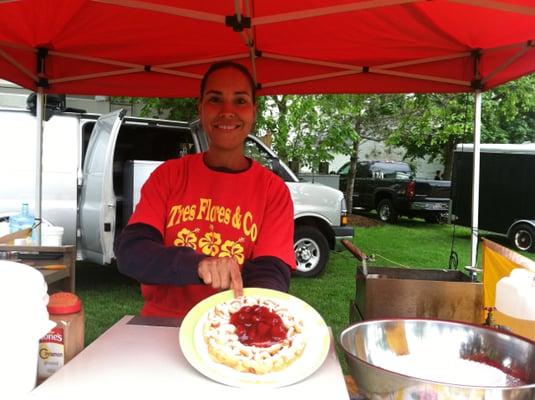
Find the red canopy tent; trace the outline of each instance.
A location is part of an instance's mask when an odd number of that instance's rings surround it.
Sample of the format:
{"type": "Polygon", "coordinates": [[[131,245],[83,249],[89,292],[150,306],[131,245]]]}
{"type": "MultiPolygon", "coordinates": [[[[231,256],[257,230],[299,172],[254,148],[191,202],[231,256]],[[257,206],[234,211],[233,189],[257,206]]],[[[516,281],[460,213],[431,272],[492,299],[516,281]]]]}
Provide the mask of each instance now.
{"type": "MultiPolygon", "coordinates": [[[[197,95],[199,80],[209,63],[220,60],[234,60],[250,66],[259,86],[259,94],[450,92],[480,92],[535,71],[535,0],[268,0],[146,0],[0,0],[0,77],[41,93],[59,93],[134,96],[189,97],[197,95]]],[[[476,95],[474,182],[477,186],[479,174],[478,148],[479,138],[478,106],[480,97],[476,95]]],[[[475,185],[473,203],[477,207],[478,191],[475,185]]],[[[40,217],[40,200],[36,200],[36,215],[40,217]]],[[[477,228],[477,208],[475,207],[473,227],[477,228]]]]}
{"type": "Polygon", "coordinates": [[[40,87],[51,93],[91,94],[133,96],[196,96],[199,80],[208,63],[225,59],[240,60],[252,66],[261,87],[260,94],[436,92],[467,92],[478,88],[487,89],[535,71],[535,1],[527,0],[440,0],[430,1],[408,0],[311,0],[305,1],[263,0],[209,1],[188,0],[176,1],[94,0],[0,0],[0,76],[32,90],[40,87]]]}

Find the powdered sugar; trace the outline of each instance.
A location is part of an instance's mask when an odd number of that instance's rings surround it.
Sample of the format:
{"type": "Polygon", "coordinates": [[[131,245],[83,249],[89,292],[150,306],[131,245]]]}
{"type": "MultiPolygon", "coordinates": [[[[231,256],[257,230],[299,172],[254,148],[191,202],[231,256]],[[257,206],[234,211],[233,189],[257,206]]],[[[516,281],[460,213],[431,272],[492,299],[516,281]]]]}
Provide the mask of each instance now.
{"type": "Polygon", "coordinates": [[[379,367],[402,374],[422,379],[451,384],[475,386],[500,387],[509,386],[508,375],[497,368],[479,362],[455,358],[442,359],[426,355],[411,354],[399,356],[395,355],[381,360],[381,362],[376,364],[379,367]]]}

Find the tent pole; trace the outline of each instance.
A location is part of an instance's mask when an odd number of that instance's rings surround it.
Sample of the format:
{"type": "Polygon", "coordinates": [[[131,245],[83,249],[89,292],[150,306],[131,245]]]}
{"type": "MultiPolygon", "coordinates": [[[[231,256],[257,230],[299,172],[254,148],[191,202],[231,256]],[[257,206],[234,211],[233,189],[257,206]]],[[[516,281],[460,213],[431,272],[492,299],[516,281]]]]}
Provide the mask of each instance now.
{"type": "Polygon", "coordinates": [[[478,241],[478,226],[479,204],[480,162],[480,146],[481,124],[481,105],[482,95],[480,90],[476,90],[474,94],[474,135],[473,158],[473,175],[472,198],[472,213],[471,236],[471,255],[470,274],[473,281],[475,281],[477,269],[476,270],[478,241]]]}
{"type": "Polygon", "coordinates": [[[36,148],[36,175],[35,208],[35,217],[37,224],[35,228],[35,237],[36,241],[35,245],[41,245],[41,229],[42,207],[42,157],[43,153],[42,149],[43,135],[43,126],[44,94],[41,88],[39,88],[36,94],[36,112],[37,128],[36,135],[37,133],[36,148]]]}

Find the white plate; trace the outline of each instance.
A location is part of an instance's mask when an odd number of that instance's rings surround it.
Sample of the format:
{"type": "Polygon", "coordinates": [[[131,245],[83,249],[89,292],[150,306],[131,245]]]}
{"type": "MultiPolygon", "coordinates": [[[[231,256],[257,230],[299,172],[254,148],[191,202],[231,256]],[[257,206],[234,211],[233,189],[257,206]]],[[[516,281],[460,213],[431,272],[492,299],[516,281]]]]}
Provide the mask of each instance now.
{"type": "Polygon", "coordinates": [[[306,378],[316,371],[323,363],[328,353],[330,342],[330,337],[327,326],[318,312],[305,302],[289,294],[268,289],[252,288],[244,288],[244,295],[272,299],[285,303],[297,316],[303,320],[304,326],[303,334],[306,341],[306,346],[301,356],[283,370],[260,375],[245,372],[241,372],[212,360],[209,355],[202,334],[202,327],[208,312],[216,305],[233,298],[233,292],[229,290],[212,296],[199,303],[187,314],[182,323],[179,332],[179,341],[181,349],[186,359],[194,368],[207,377],[215,381],[228,385],[238,387],[250,387],[254,385],[260,385],[264,387],[282,387],[298,382],[306,378]]]}

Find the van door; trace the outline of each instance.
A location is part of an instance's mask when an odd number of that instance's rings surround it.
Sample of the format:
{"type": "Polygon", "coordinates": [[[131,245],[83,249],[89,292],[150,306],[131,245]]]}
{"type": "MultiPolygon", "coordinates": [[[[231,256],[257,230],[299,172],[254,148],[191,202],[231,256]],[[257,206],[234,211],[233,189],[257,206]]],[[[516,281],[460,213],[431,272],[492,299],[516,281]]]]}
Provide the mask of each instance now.
{"type": "Polygon", "coordinates": [[[81,238],[80,242],[83,259],[101,264],[110,263],[113,257],[113,245],[115,233],[116,215],[116,198],[113,188],[113,166],[115,146],[122,120],[125,114],[125,110],[118,110],[98,118],[91,134],[83,167],[83,175],[80,204],[80,220],[81,238]]]}

